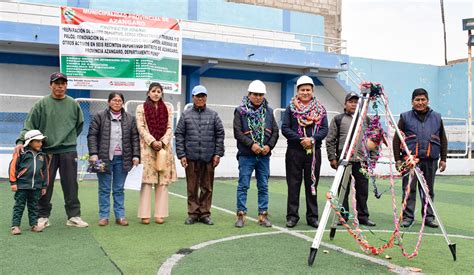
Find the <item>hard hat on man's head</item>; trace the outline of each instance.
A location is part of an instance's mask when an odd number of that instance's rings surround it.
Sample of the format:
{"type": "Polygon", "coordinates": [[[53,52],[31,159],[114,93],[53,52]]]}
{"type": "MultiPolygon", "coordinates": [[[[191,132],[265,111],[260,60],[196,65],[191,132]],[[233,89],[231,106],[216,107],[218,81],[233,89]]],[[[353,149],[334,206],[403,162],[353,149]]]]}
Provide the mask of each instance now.
{"type": "Polygon", "coordinates": [[[248,91],[249,92],[262,94],[266,94],[266,87],[264,83],[262,81],[258,80],[254,80],[249,84],[248,91]]]}
{"type": "Polygon", "coordinates": [[[315,86],[313,80],[308,76],[304,75],[299,78],[298,79],[296,83],[297,88],[302,85],[308,84],[312,86],[313,87],[315,86]]]}

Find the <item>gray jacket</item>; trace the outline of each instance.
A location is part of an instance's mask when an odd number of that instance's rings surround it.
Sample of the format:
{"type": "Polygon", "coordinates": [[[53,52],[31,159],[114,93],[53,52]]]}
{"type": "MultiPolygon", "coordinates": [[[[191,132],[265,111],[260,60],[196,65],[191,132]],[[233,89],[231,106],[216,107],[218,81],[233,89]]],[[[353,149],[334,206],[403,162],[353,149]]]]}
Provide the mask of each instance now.
{"type": "Polygon", "coordinates": [[[209,162],[214,155],[223,156],[224,154],[224,140],[225,134],[223,125],[217,113],[207,107],[202,109],[198,109],[193,106],[183,112],[175,131],[176,148],[177,158],[187,157],[189,160],[209,162]]]}
{"type": "MultiPolygon", "coordinates": [[[[352,114],[344,113],[338,115],[333,118],[330,124],[328,134],[326,138],[326,145],[327,153],[329,161],[335,160],[339,160],[342,152],[345,141],[349,133],[349,129],[352,122],[353,116],[352,114]],[[339,130],[337,129],[339,125],[339,130]],[[339,120],[339,123],[336,121],[339,120]]],[[[363,154],[359,143],[357,152],[359,157],[364,155],[363,154]]],[[[367,116],[365,123],[369,122],[367,116]]],[[[361,133],[360,140],[363,133],[361,133]]],[[[352,160],[356,160],[354,157],[352,160]]]]}
{"type": "MultiPolygon", "coordinates": [[[[92,117],[87,138],[89,153],[91,156],[96,154],[101,161],[109,162],[110,139],[111,133],[111,117],[110,110],[107,108],[106,110],[99,112],[92,117]]],[[[140,154],[139,137],[134,117],[130,113],[126,112],[122,109],[121,123],[122,131],[122,146],[123,170],[128,172],[132,167],[132,158],[140,158],[140,154]]]]}

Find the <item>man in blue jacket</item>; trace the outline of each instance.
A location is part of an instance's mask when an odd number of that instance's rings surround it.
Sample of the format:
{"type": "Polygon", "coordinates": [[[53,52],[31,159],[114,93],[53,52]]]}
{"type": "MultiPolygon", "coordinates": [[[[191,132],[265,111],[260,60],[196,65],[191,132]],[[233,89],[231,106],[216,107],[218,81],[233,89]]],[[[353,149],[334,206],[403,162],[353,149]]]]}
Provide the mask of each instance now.
{"type": "MultiPolygon", "coordinates": [[[[415,157],[419,159],[418,166],[422,171],[427,183],[431,199],[434,200],[434,181],[437,168],[442,172],[446,169],[447,149],[447,139],[442,120],[441,115],[433,110],[429,106],[429,101],[428,92],[422,88],[418,88],[413,91],[412,96],[412,110],[402,113],[398,124],[398,128],[405,133],[405,141],[408,148],[415,157]]],[[[416,189],[419,181],[414,177],[410,184],[410,192],[408,195],[406,208],[403,213],[402,227],[408,227],[412,225],[414,221],[414,213],[416,201],[416,189]]],[[[405,155],[400,146],[401,142],[396,134],[393,141],[394,158],[399,168],[402,164],[402,159],[405,155]]],[[[434,228],[438,228],[432,208],[428,206],[425,225],[434,228]]],[[[403,177],[403,198],[405,198],[405,191],[409,181],[408,177],[403,177]]],[[[421,206],[421,213],[424,214],[424,193],[420,190],[421,206]]]]}
{"type": "Polygon", "coordinates": [[[198,85],[192,91],[193,107],[188,109],[183,112],[175,131],[176,152],[181,164],[185,169],[187,185],[188,203],[188,217],[185,221],[185,224],[190,225],[199,221],[208,225],[213,225],[210,210],[212,203],[212,199],[214,176],[214,170],[220,162],[220,158],[224,155],[224,140],[225,134],[222,122],[217,113],[206,106],[207,96],[207,90],[204,86],[198,85]]]}

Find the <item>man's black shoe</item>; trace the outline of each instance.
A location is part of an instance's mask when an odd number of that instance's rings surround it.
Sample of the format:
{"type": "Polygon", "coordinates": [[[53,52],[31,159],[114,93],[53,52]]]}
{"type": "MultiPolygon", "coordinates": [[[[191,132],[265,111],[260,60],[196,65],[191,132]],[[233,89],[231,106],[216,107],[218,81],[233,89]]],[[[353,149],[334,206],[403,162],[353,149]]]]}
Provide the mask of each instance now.
{"type": "Polygon", "coordinates": [[[310,226],[312,227],[317,228],[318,228],[319,224],[320,223],[316,220],[317,221],[309,222],[306,224],[310,226]]]}
{"type": "Polygon", "coordinates": [[[432,228],[437,228],[440,226],[434,221],[427,221],[426,220],[425,225],[432,228]]]}
{"type": "Polygon", "coordinates": [[[409,227],[413,224],[413,221],[411,220],[403,220],[401,224],[401,226],[406,228],[409,227]]]}
{"type": "Polygon", "coordinates": [[[207,225],[212,225],[214,224],[212,220],[209,216],[205,216],[207,217],[203,217],[199,219],[200,222],[207,225]]]}
{"type": "Polygon", "coordinates": [[[359,221],[359,224],[367,226],[372,226],[370,227],[376,226],[376,223],[372,221],[369,219],[367,220],[359,221]]]}
{"type": "Polygon", "coordinates": [[[191,225],[197,222],[198,220],[198,219],[193,217],[189,217],[185,220],[185,224],[187,225],[191,225]]]}
{"type": "Polygon", "coordinates": [[[288,220],[286,223],[286,227],[291,228],[295,227],[297,224],[297,222],[292,220],[288,220]]]}

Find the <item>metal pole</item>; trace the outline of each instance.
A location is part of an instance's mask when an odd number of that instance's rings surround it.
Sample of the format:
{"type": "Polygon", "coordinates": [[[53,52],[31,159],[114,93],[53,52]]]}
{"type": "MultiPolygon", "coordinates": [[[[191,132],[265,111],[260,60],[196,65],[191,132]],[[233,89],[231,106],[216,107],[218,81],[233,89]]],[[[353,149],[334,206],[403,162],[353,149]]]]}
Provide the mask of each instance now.
{"type": "MultiPolygon", "coordinates": [[[[338,167],[337,171],[330,190],[330,194],[336,194],[347,170],[347,166],[352,156],[351,152],[357,145],[356,134],[362,126],[364,120],[362,119],[366,114],[369,106],[370,90],[369,92],[359,99],[358,106],[353,116],[353,120],[349,129],[349,133],[353,133],[352,139],[348,138],[352,135],[349,135],[345,142],[341,156],[341,160],[338,167]],[[358,116],[363,116],[359,119],[357,119],[358,116]]],[[[331,202],[327,200],[323,211],[317,231],[310,249],[310,253],[308,257],[308,265],[312,267],[319,248],[323,234],[329,218],[331,209],[331,202]]]]}
{"type": "MultiPolygon", "coordinates": [[[[456,244],[451,242],[434,204],[429,194],[427,187],[422,179],[422,175],[415,169],[414,169],[418,182],[422,189],[420,192],[423,192],[425,197],[428,201],[429,206],[430,206],[437,221],[450,250],[452,254],[454,261],[456,261],[456,244]]],[[[398,127],[392,114],[389,108],[387,111],[388,118],[394,126],[396,134],[399,138],[402,144],[403,149],[408,156],[412,155],[411,154],[398,127]]],[[[388,103],[382,95],[381,100],[383,101],[384,105],[388,106],[388,103]]]]}
{"type": "MultiPolygon", "coordinates": [[[[469,43],[468,44],[468,147],[468,156],[469,164],[472,157],[472,60],[471,47],[469,43]]],[[[471,35],[471,30],[468,30],[468,39],[470,39],[471,35]]]]}

